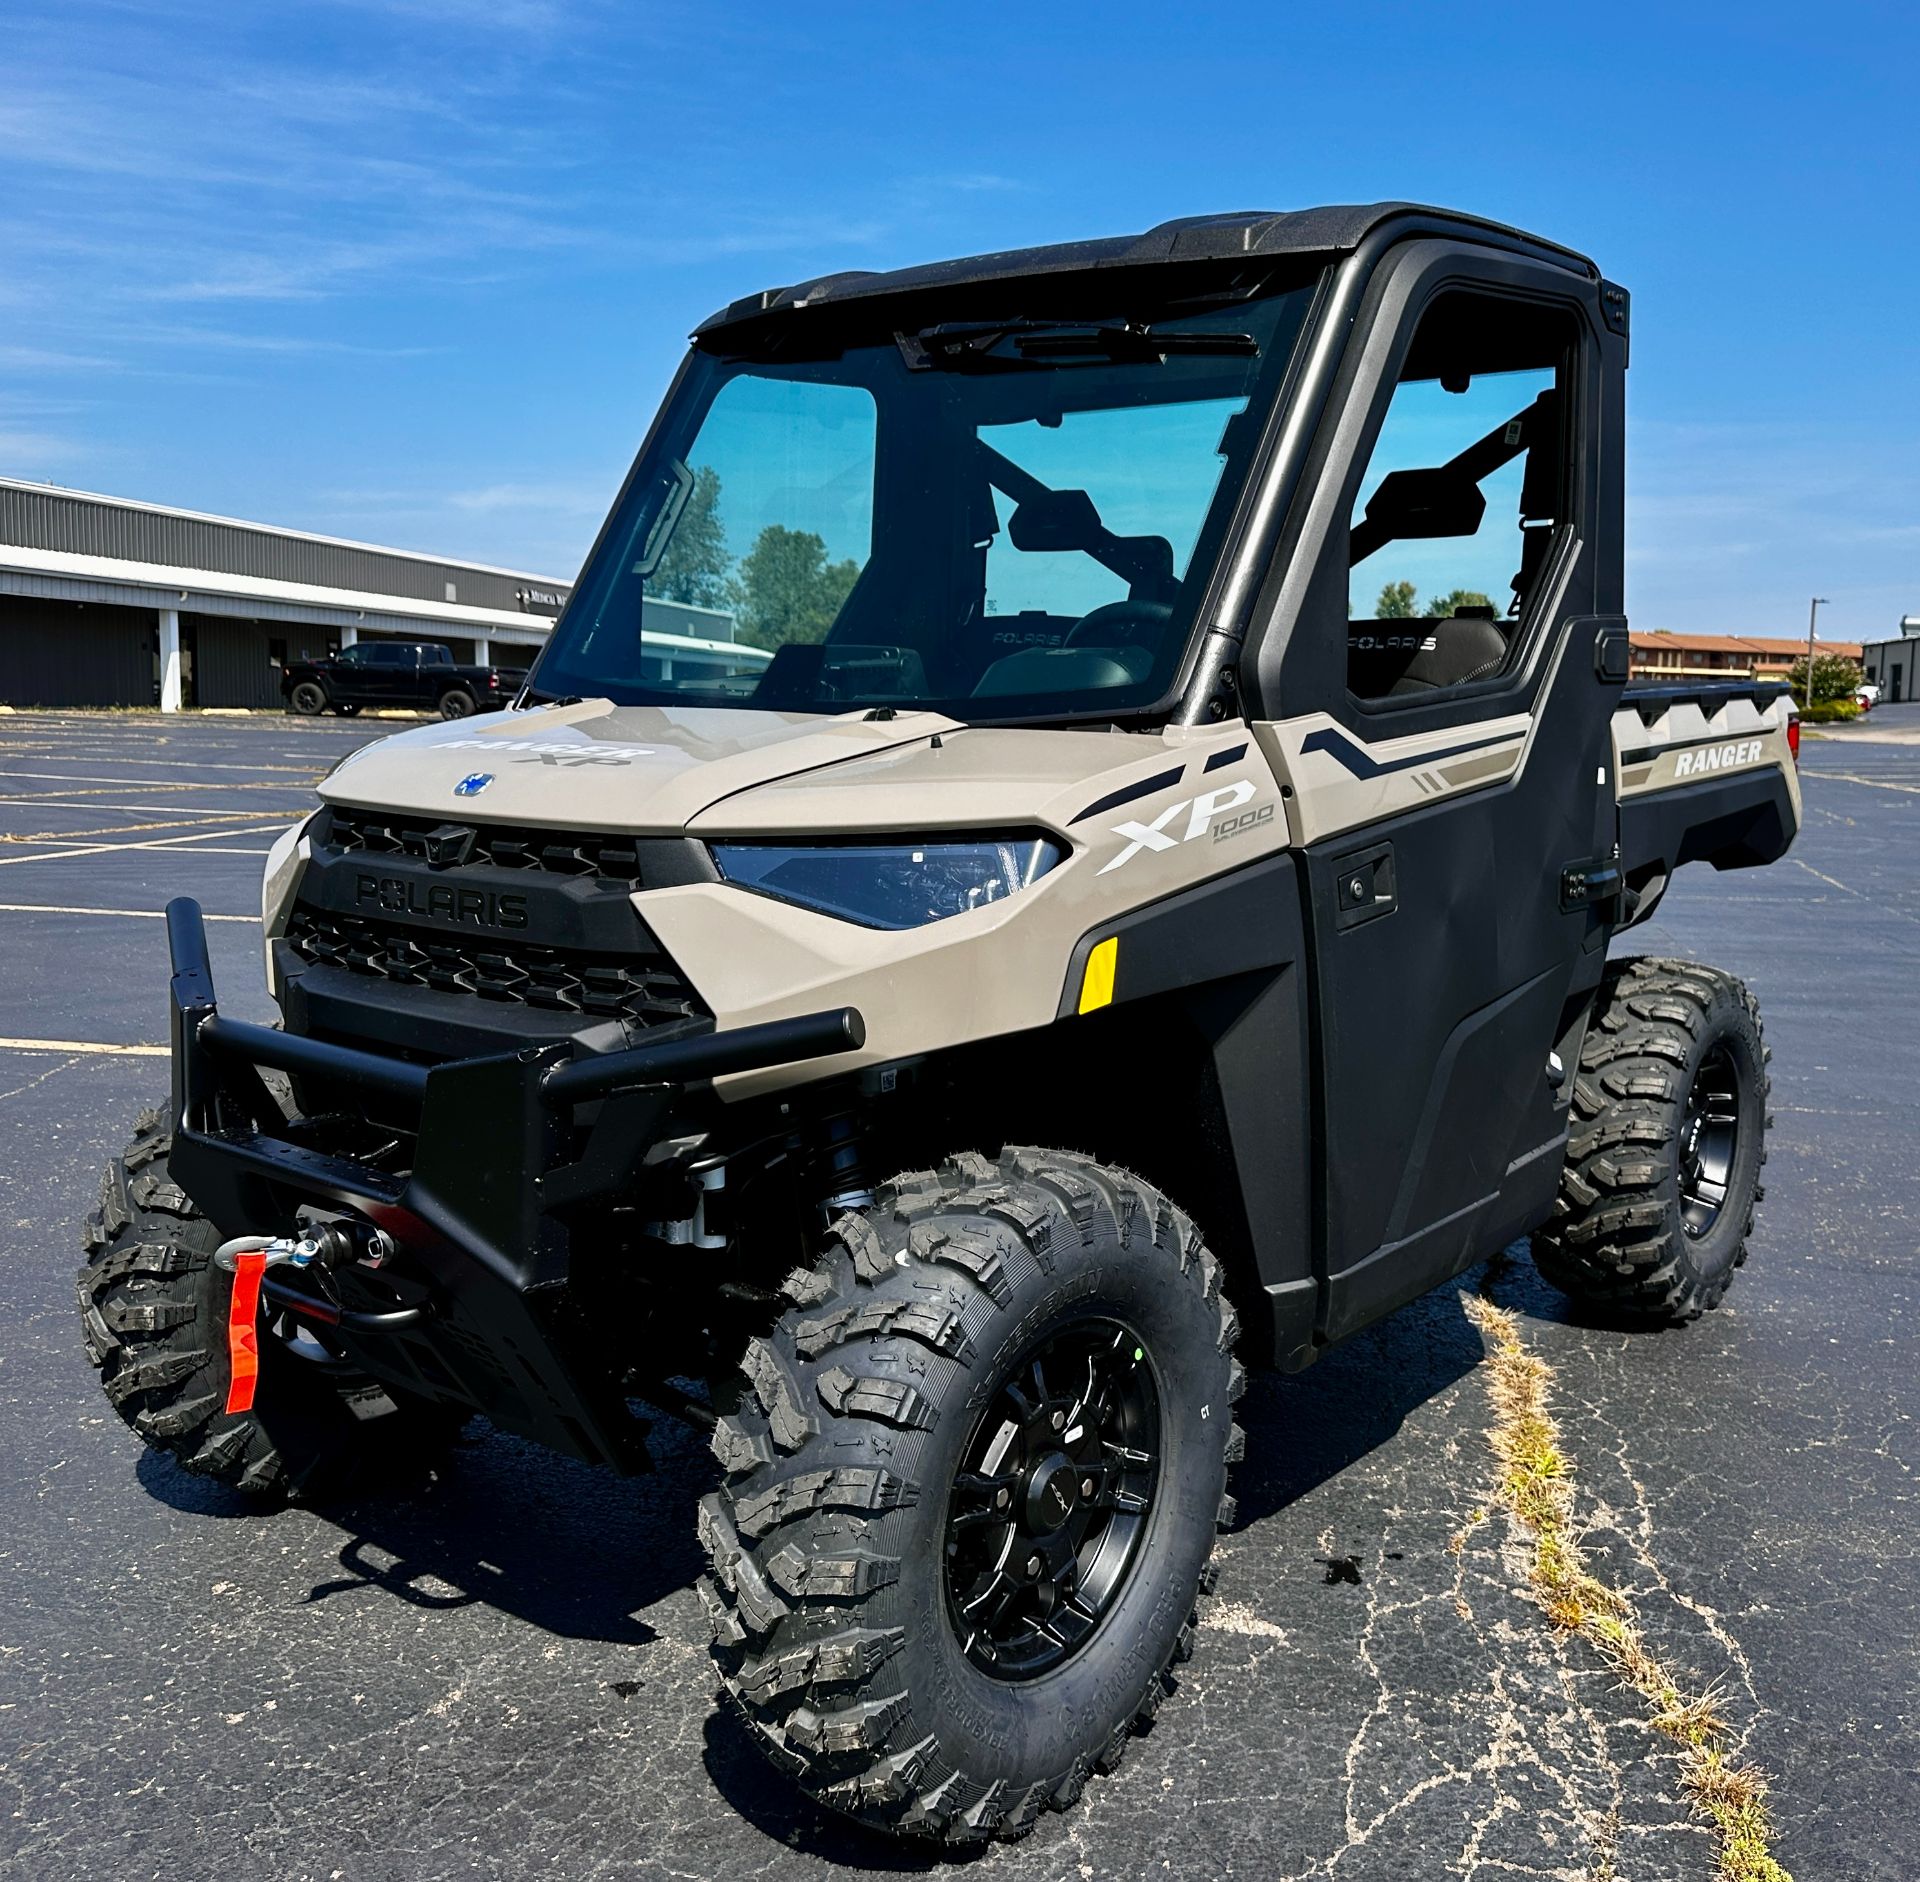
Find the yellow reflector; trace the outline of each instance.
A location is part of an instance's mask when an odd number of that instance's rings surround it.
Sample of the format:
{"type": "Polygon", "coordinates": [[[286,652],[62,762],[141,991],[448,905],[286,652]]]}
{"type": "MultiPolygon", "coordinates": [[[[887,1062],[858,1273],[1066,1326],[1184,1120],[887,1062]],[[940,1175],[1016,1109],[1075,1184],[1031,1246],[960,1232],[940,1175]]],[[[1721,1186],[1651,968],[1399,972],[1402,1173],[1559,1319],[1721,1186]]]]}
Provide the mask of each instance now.
{"type": "Polygon", "coordinates": [[[1118,938],[1114,936],[1101,941],[1092,949],[1087,960],[1077,1011],[1082,1015],[1109,1005],[1113,1001],[1117,958],[1118,938]]]}

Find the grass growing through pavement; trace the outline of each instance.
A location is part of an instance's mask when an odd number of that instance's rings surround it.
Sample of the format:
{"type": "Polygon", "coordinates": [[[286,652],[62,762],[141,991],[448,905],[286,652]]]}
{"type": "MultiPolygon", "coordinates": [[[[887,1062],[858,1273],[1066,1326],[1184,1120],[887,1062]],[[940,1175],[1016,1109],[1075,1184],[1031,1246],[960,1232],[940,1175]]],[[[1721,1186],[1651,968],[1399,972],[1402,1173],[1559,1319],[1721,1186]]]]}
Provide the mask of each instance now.
{"type": "Polygon", "coordinates": [[[1512,1314],[1480,1298],[1468,1297],[1465,1309],[1488,1342],[1491,1398],[1496,1416],[1490,1440],[1503,1469],[1500,1496],[1533,1543],[1529,1574],[1533,1593],[1555,1627],[1581,1636],[1649,1703],[1654,1727],[1679,1746],[1682,1786],[1719,1832],[1722,1882],[1792,1882],[1788,1873],[1771,1855],[1765,1783],[1759,1771],[1722,1748],[1731,1731],[1712,1691],[1690,1696],[1644,1643],[1625,1595],[1599,1580],[1587,1567],[1576,1533],[1571,1464],[1548,1406],[1552,1369],[1523,1346],[1512,1314]]]}

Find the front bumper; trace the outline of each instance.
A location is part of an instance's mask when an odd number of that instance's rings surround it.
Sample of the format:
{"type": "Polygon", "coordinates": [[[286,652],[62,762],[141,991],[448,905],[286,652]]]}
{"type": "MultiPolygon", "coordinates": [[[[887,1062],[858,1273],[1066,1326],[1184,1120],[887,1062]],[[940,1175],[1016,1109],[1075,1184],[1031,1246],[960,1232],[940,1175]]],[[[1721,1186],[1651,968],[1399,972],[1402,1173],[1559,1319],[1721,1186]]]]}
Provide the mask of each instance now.
{"type": "Polygon", "coordinates": [[[570,1454],[635,1470],[646,1462],[637,1423],[626,1411],[615,1344],[636,1332],[591,1327],[569,1292],[573,1236],[591,1232],[592,1206],[623,1191],[688,1088],[722,1075],[833,1055],[864,1044],[862,1017],[852,1007],[581,1058],[570,1040],[429,1066],[225,1018],[217,1012],[200,907],[186,897],[168,904],[174,1136],[170,1175],[225,1235],[284,1232],[304,1207],[373,1225],[390,1236],[399,1253],[381,1270],[335,1269],[325,1297],[301,1282],[275,1280],[269,1291],[275,1306],[325,1327],[347,1358],[387,1384],[482,1411],[495,1423],[570,1454]],[[410,1168],[400,1172],[324,1148],[311,1122],[288,1118],[260,1076],[260,1067],[324,1081],[329,1093],[359,1092],[383,1118],[399,1107],[418,1117],[410,1168]]]}

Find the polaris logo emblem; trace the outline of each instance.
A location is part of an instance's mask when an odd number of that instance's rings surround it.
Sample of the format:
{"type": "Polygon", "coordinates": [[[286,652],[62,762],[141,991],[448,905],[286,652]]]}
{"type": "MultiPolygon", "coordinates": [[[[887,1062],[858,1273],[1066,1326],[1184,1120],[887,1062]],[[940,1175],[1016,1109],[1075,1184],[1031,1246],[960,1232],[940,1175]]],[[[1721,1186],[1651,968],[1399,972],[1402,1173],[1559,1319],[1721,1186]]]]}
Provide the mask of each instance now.
{"type": "Polygon", "coordinates": [[[449,925],[520,931],[528,925],[526,895],[439,883],[428,885],[409,878],[383,877],[364,872],[356,876],[356,903],[390,914],[406,914],[449,925]]]}
{"type": "Polygon", "coordinates": [[[1216,840],[1231,837],[1272,819],[1272,804],[1216,824],[1216,820],[1248,803],[1257,790],[1253,780],[1242,779],[1191,799],[1172,804],[1149,824],[1126,820],[1111,827],[1114,835],[1128,839],[1125,847],[1096,873],[1105,874],[1124,865],[1142,851],[1166,851],[1212,832],[1216,840]],[[1174,834],[1171,828],[1186,813],[1185,827],[1174,834]]]}
{"type": "Polygon", "coordinates": [[[479,795],[494,781],[492,773],[472,773],[461,779],[453,788],[453,793],[456,797],[469,798],[479,795]]]}
{"type": "Polygon", "coordinates": [[[1762,740],[1752,739],[1690,751],[1683,751],[1675,756],[1675,778],[1683,778],[1704,773],[1743,766],[1758,761],[1762,752],[1762,740]]]}

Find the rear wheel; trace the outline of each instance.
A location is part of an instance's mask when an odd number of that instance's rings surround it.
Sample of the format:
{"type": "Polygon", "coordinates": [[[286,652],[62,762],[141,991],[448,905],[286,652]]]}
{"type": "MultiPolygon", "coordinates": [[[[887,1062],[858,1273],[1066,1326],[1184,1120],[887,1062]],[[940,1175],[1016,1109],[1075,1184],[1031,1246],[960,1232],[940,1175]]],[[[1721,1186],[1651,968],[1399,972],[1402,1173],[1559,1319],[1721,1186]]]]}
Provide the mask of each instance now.
{"type": "Polygon", "coordinates": [[[1546,1280],[1575,1298],[1651,1323],[1684,1324],[1718,1303],[1742,1261],[1762,1188],[1769,1081],[1757,1003],[1739,979],[1711,968],[1673,960],[1632,959],[1610,967],[1576,1073],[1567,1159],[1554,1217],[1534,1238],[1535,1261],[1546,1280]]]}
{"type": "Polygon", "coordinates": [[[99,1206],[88,1219],[78,1291],[84,1341],[110,1403],[148,1445],[176,1456],[187,1469],[254,1494],[334,1491],[365,1477],[426,1467],[441,1458],[464,1420],[452,1411],[390,1392],[333,1352],[311,1328],[263,1316],[255,1409],[233,1415],[224,1410],[230,1375],[226,1318],[233,1280],[211,1258],[223,1237],[168,1175],[170,1132],[164,1112],[154,1109],[140,1119],[132,1145],[104,1173],[99,1206]]]}
{"type": "Polygon", "coordinates": [[[1214,1261],[1190,1221],[1148,1184],[1065,1152],[1012,1149],[995,1161],[970,1154],[883,1187],[870,1210],[840,1218],[821,1263],[788,1278],[792,1309],[747,1354],[748,1407],[719,1421],[714,1443],[729,1480],[702,1504],[702,1533],[714,1566],[704,1587],[724,1681],[770,1755],[819,1800],[875,1826],[962,1841],[1023,1834],[1044,1807],[1068,1808],[1092,1772],[1113,1767],[1134,1727],[1151,1718],[1188,1651],[1217,1526],[1231,1518],[1225,1471],[1241,1445],[1230,1410],[1245,1381],[1231,1351],[1237,1328],[1214,1261]]]}
{"type": "Polygon", "coordinates": [[[471,715],[475,709],[473,697],[461,688],[449,688],[438,700],[438,715],[444,720],[457,720],[471,715]]]}
{"type": "Polygon", "coordinates": [[[318,681],[304,680],[295,684],[288,694],[288,705],[291,712],[303,716],[316,716],[325,711],[328,702],[324,687],[318,681]]]}

